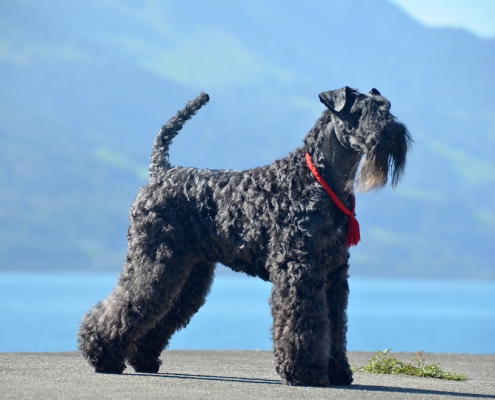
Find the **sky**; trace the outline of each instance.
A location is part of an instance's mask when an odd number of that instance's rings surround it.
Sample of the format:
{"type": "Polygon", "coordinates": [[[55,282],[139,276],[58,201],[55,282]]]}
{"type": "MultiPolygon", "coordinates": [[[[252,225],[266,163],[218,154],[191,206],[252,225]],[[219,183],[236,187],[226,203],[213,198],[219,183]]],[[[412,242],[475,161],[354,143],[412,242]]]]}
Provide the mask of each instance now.
{"type": "Polygon", "coordinates": [[[430,27],[446,27],[463,28],[473,33],[482,38],[489,39],[495,39],[495,0],[387,0],[391,3],[395,4],[404,10],[414,19],[430,27]]]}

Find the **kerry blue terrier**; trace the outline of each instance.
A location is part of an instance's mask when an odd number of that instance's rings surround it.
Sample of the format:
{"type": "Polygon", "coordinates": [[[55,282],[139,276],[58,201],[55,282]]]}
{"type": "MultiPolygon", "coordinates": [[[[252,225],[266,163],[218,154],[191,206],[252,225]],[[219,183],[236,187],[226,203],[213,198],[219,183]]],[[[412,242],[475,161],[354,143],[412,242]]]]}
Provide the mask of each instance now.
{"type": "Polygon", "coordinates": [[[327,108],[306,137],[302,146],[286,157],[264,167],[241,171],[171,167],[168,158],[169,145],[182,127],[209,99],[204,92],[175,115],[158,134],[151,157],[150,182],[141,189],[130,211],[130,227],[128,233],[128,251],[123,271],[113,292],[86,315],[80,325],[79,347],[96,372],[122,373],[126,360],[138,372],[157,373],[161,363],[159,357],[174,333],[185,326],[204,303],[212,282],[216,263],[220,262],[234,270],[269,281],[273,284],[271,299],[274,349],[277,371],[285,384],[314,386],[349,385],[353,380],[346,354],[349,246],[359,241],[354,212],[354,187],[366,191],[384,186],[390,173],[393,187],[397,184],[405,167],[407,150],[412,140],[406,128],[390,112],[390,102],[374,88],[366,95],[348,87],[321,93],[320,98],[327,108]]]}

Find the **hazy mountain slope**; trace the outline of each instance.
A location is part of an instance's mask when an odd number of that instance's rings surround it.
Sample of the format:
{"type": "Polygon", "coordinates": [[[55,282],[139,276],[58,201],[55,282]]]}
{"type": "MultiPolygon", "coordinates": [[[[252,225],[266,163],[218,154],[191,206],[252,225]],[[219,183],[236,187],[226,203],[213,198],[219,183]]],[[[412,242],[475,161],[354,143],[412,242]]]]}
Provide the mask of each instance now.
{"type": "Polygon", "coordinates": [[[172,147],[171,161],[175,164],[215,168],[243,168],[266,164],[299,146],[323,108],[316,97],[319,92],[348,85],[367,91],[375,86],[392,101],[392,111],[407,124],[415,140],[405,180],[398,189],[358,196],[358,217],[362,227],[363,242],[352,250],[352,274],[460,277],[495,277],[494,257],[495,239],[495,108],[493,71],[495,67],[495,41],[482,40],[459,30],[431,30],[418,25],[385,1],[232,1],[144,2],[136,6],[124,1],[23,1],[1,3],[0,9],[0,268],[119,268],[124,256],[128,209],[140,185],[145,184],[148,159],[155,132],[183,103],[205,89],[213,100],[187,125],[172,147]]]}

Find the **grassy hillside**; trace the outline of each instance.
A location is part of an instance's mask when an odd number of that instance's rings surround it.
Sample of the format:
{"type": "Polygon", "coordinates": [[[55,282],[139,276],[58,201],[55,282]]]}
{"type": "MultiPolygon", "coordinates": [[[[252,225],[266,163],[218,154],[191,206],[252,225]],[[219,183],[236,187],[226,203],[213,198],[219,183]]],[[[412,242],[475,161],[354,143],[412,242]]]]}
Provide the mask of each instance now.
{"type": "Polygon", "coordinates": [[[215,1],[169,2],[145,1],[131,5],[125,2],[19,0],[0,4],[0,268],[120,269],[126,249],[127,212],[140,186],[147,181],[148,159],[155,134],[163,123],[202,89],[210,93],[211,101],[186,127],[173,144],[170,157],[173,164],[202,167],[239,169],[266,164],[296,148],[324,108],[316,98],[319,92],[349,85],[366,92],[375,86],[392,101],[392,111],[408,126],[415,141],[404,180],[397,190],[386,189],[378,193],[357,196],[357,211],[364,239],[352,252],[353,275],[464,278],[495,278],[495,160],[495,102],[494,97],[495,41],[481,40],[461,30],[424,28],[384,1],[317,1],[299,2],[215,1]]]}

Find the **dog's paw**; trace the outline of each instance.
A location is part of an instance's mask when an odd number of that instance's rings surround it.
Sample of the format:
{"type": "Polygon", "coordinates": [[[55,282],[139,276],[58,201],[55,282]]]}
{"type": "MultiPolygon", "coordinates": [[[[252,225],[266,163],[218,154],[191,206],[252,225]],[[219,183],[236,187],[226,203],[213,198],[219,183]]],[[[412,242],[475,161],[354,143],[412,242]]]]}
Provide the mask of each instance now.
{"type": "Polygon", "coordinates": [[[143,362],[131,362],[132,367],[134,368],[135,372],[146,373],[156,373],[159,371],[161,364],[161,360],[157,359],[158,360],[154,360],[143,362]]]}
{"type": "Polygon", "coordinates": [[[337,374],[329,376],[329,385],[332,386],[348,386],[352,384],[353,380],[352,373],[351,375],[343,374],[337,374]]]}
{"type": "Polygon", "coordinates": [[[110,374],[122,374],[123,371],[126,367],[124,363],[114,364],[110,364],[106,363],[104,364],[98,365],[94,365],[96,374],[97,373],[110,374]]]}
{"type": "Polygon", "coordinates": [[[329,381],[327,376],[322,368],[307,368],[301,366],[294,368],[278,368],[277,372],[278,372],[282,380],[285,385],[296,386],[300,386],[323,387],[329,386],[329,381]]]}
{"type": "Polygon", "coordinates": [[[331,359],[329,366],[329,374],[328,376],[330,385],[341,386],[348,386],[353,382],[353,378],[352,371],[346,357],[342,357],[338,362],[335,358],[331,359]]]}

